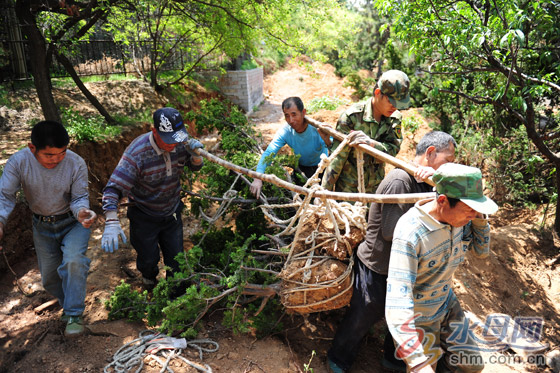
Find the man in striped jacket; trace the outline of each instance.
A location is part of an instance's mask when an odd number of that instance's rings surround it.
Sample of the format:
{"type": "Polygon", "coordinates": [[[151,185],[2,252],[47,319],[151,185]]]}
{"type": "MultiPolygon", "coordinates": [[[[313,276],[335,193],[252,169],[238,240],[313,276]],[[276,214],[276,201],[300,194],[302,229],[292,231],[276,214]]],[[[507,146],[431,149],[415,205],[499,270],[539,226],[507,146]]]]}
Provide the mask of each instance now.
{"type": "Polygon", "coordinates": [[[436,185],[436,198],[420,201],[399,219],[394,231],[388,271],[385,317],[397,348],[396,354],[406,362],[408,371],[434,373],[437,365],[445,371],[480,372],[484,367],[484,363],[477,349],[476,341],[467,333],[464,337],[457,338],[456,328],[468,324],[460,305],[453,291],[453,273],[464,260],[467,251],[481,258],[489,255],[490,231],[487,215],[497,211],[498,206],[483,194],[482,174],[478,168],[451,163],[440,166],[432,178],[436,185]]]}
{"type": "Polygon", "coordinates": [[[125,244],[126,238],[117,215],[117,207],[121,198],[127,197],[131,204],[128,208],[127,214],[130,224],[130,241],[137,254],[137,269],[142,273],[144,285],[149,289],[155,287],[161,250],[165,265],[172,269],[165,274],[168,279],[180,267],[174,257],[183,250],[183,227],[181,213],[184,206],[180,197],[181,185],[180,178],[185,165],[195,172],[203,166],[203,159],[194,151],[203,146],[199,141],[189,138],[180,113],[174,108],[165,107],[157,110],[153,115],[154,125],[151,132],[139,136],[128,146],[103,191],[102,203],[106,219],[105,228],[102,239],[102,249],[107,252],[118,250],[119,236],[125,244]]]}

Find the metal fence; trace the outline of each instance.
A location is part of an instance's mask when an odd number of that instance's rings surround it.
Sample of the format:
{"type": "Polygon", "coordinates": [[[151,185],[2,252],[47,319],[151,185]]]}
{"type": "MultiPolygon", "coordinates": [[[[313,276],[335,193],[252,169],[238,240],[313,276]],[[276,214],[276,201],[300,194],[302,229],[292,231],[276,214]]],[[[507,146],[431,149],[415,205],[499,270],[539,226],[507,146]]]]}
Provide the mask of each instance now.
{"type": "MultiPolygon", "coordinates": [[[[151,41],[136,41],[127,45],[121,44],[111,40],[91,40],[77,43],[72,49],[65,52],[78,75],[83,76],[98,75],[147,73],[150,69],[151,54],[151,41]]],[[[0,81],[23,80],[32,78],[28,67],[30,55],[27,41],[21,40],[0,40],[4,55],[0,54],[0,81]]],[[[200,58],[200,54],[189,53],[181,49],[177,49],[165,58],[165,63],[158,68],[163,71],[181,70],[187,65],[194,62],[200,58]]],[[[213,55],[209,55],[202,59],[201,69],[215,69],[224,63],[224,57],[213,55]]],[[[63,66],[53,57],[51,64],[51,77],[65,77],[69,76],[63,66]]]]}
{"type": "MultiPolygon", "coordinates": [[[[100,40],[81,41],[73,45],[70,50],[65,50],[64,54],[71,62],[77,74],[81,76],[96,75],[147,73],[150,69],[151,41],[138,40],[126,45],[107,38],[100,40]]],[[[0,82],[32,79],[29,62],[32,56],[29,50],[29,45],[22,35],[21,29],[15,13],[14,2],[10,0],[0,0],[0,8],[4,9],[0,13],[0,82]]],[[[164,71],[181,70],[188,64],[198,60],[202,54],[189,52],[178,48],[165,57],[165,63],[157,68],[164,71]]],[[[200,68],[216,69],[224,63],[224,57],[216,54],[203,57],[200,68]]],[[[65,77],[70,76],[54,57],[50,63],[52,77],[65,77]]]]}

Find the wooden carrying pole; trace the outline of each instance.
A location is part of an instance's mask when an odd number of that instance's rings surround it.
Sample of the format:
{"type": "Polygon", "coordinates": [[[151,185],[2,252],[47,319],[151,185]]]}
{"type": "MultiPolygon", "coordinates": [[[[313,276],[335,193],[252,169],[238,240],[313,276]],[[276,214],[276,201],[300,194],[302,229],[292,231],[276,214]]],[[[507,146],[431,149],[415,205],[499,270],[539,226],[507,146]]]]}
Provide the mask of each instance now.
{"type": "Polygon", "coordinates": [[[391,194],[384,195],[364,193],[356,193],[336,192],[321,190],[312,191],[311,189],[295,185],[285,181],[274,175],[268,174],[263,174],[237,165],[226,161],[200,148],[195,150],[196,153],[212,162],[239,173],[268,182],[280,187],[290,190],[299,194],[307,195],[313,192],[315,197],[320,198],[349,201],[359,201],[363,203],[377,202],[378,203],[413,203],[423,199],[435,197],[435,193],[391,194]]]}
{"type": "MultiPolygon", "coordinates": [[[[356,147],[368,154],[383,162],[388,163],[394,166],[402,169],[414,176],[416,168],[408,163],[365,144],[360,144],[356,147]]],[[[340,132],[333,129],[324,125],[325,124],[309,117],[305,117],[310,124],[328,134],[339,141],[343,141],[346,136],[340,132]]],[[[435,186],[435,183],[430,179],[426,179],[423,181],[432,186],[435,186]]]]}

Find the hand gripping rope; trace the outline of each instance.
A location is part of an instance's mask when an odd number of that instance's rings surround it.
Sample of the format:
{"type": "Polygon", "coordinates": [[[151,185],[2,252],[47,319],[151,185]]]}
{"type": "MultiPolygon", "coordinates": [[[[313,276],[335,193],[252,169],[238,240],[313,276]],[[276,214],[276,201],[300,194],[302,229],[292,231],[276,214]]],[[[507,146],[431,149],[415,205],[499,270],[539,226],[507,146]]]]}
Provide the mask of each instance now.
{"type": "Polygon", "coordinates": [[[148,330],[139,333],[139,338],[123,345],[113,356],[113,361],[103,368],[105,373],[118,372],[131,372],[134,367],[138,368],[134,371],[137,373],[141,372],[145,359],[151,359],[157,361],[162,368],[160,372],[174,372],[168,365],[171,360],[175,358],[179,359],[201,372],[211,373],[212,369],[209,365],[196,363],[189,360],[182,356],[181,353],[184,349],[191,348],[198,350],[200,360],[203,361],[203,352],[216,352],[219,348],[218,343],[209,339],[201,339],[188,341],[184,338],[175,338],[148,330]],[[211,347],[202,347],[206,345],[211,347]],[[165,361],[159,358],[163,357],[165,361]]]}

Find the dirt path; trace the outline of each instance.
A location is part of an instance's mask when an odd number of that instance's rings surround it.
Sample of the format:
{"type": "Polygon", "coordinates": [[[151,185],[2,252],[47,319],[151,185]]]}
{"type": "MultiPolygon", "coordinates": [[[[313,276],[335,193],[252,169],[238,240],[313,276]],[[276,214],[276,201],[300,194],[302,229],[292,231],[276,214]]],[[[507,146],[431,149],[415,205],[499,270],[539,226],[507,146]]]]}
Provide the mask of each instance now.
{"type": "MultiPolygon", "coordinates": [[[[94,228],[88,253],[92,261],[88,282],[85,319],[90,332],[84,337],[69,340],[63,337],[63,324],[59,319],[62,312],[58,305],[36,314],[33,309],[52,299],[41,288],[33,247],[25,248],[25,258],[12,266],[24,292],[35,292],[33,296],[23,296],[14,281],[14,275],[7,270],[0,279],[0,372],[100,372],[109,363],[114,352],[124,344],[134,340],[144,328],[144,324],[121,321],[109,322],[103,304],[117,284],[123,280],[140,289],[140,277],[135,268],[135,255],[131,247],[123,248],[110,255],[100,250],[101,227],[98,223],[94,228]]],[[[544,341],[557,348],[560,344],[557,327],[560,321],[560,269],[558,258],[558,242],[538,231],[535,224],[542,220],[540,211],[519,211],[504,207],[492,220],[492,257],[485,261],[469,259],[459,271],[454,283],[455,290],[463,306],[483,319],[492,312],[499,312],[514,316],[540,316],[544,318],[544,341]]],[[[205,322],[200,338],[211,338],[220,344],[218,352],[206,355],[204,361],[216,372],[306,372],[304,364],[309,364],[308,372],[325,373],[325,355],[344,309],[310,315],[307,319],[300,316],[284,316],[285,329],[282,333],[259,340],[250,335],[235,336],[221,326],[217,318],[211,316],[205,322]]],[[[279,104],[288,96],[300,96],[306,104],[313,98],[328,95],[350,100],[351,93],[333,73],[332,67],[318,64],[308,65],[294,65],[265,78],[266,101],[249,118],[262,133],[266,145],[278,128],[285,125],[279,104]]],[[[384,372],[379,363],[382,353],[381,349],[385,328],[377,324],[365,340],[352,373],[384,372]]],[[[3,150],[1,161],[5,161],[12,150],[26,143],[28,132],[22,131],[22,139],[10,133],[1,133],[3,150]]],[[[425,120],[417,133],[407,134],[399,158],[411,160],[415,143],[429,129],[425,120]]],[[[521,365],[495,365],[487,366],[484,372],[540,371],[544,369],[521,365]]],[[[316,119],[334,124],[344,106],[331,112],[323,110],[313,115],[316,119]]],[[[138,93],[126,92],[147,109],[158,102],[148,100],[146,91],[138,93]]],[[[198,222],[185,219],[185,238],[200,228],[198,222]]],[[[176,372],[195,372],[184,364],[174,363],[176,372]]],[[[403,114],[421,117],[421,110],[408,110],[403,114]]],[[[148,372],[160,371],[152,362],[143,371],[148,372]]],[[[111,99],[119,96],[117,87],[112,87],[111,99]]],[[[80,106],[79,97],[72,97],[71,105],[80,106]]],[[[124,209],[120,214],[123,225],[127,224],[124,209]]]]}

